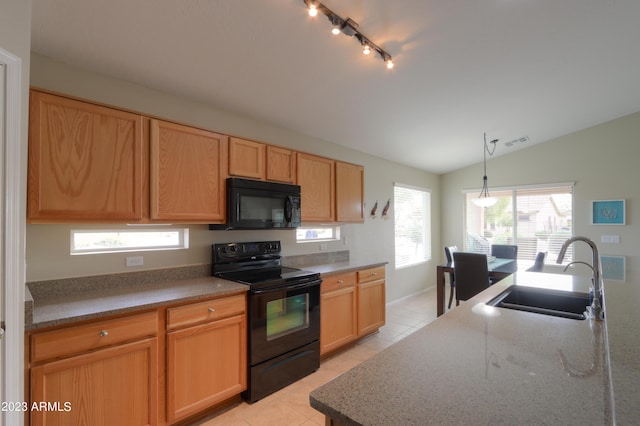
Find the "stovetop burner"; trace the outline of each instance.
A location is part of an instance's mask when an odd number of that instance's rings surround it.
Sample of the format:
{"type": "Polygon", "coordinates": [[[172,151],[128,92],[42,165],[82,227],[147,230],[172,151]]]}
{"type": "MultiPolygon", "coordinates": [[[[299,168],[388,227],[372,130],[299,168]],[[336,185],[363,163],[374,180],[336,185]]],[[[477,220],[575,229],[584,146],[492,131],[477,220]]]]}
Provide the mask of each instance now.
{"type": "Polygon", "coordinates": [[[286,285],[291,282],[301,282],[319,278],[319,274],[310,271],[282,266],[280,251],[280,241],[267,241],[265,242],[233,243],[213,244],[213,261],[212,272],[214,276],[246,284],[256,288],[286,285]]]}

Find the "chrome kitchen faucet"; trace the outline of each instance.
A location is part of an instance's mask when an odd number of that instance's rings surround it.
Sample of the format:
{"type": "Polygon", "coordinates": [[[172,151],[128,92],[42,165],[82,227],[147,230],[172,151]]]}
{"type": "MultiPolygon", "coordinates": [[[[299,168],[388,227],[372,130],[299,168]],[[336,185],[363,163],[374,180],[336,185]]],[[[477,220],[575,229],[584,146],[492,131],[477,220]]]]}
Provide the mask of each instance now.
{"type": "Polygon", "coordinates": [[[569,263],[565,269],[573,263],[580,263],[585,264],[592,269],[592,298],[591,305],[587,307],[587,312],[589,313],[589,317],[598,320],[602,320],[604,317],[604,310],[602,304],[602,287],[599,257],[599,253],[596,244],[588,238],[580,236],[575,236],[565,241],[562,246],[557,258],[556,263],[561,264],[569,245],[576,241],[582,241],[589,245],[592,251],[592,266],[585,262],[577,261],[569,263]]]}

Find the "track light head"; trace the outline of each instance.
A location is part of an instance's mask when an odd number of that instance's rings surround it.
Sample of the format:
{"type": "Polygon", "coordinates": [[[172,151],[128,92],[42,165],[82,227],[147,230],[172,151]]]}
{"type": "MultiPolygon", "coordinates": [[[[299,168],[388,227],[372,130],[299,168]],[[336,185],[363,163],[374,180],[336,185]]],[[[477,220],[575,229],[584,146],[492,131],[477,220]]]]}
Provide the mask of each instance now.
{"type": "Polygon", "coordinates": [[[331,21],[332,27],[332,31],[331,29],[332,34],[337,35],[341,33],[344,22],[340,17],[334,14],[330,14],[327,18],[331,21]]]}

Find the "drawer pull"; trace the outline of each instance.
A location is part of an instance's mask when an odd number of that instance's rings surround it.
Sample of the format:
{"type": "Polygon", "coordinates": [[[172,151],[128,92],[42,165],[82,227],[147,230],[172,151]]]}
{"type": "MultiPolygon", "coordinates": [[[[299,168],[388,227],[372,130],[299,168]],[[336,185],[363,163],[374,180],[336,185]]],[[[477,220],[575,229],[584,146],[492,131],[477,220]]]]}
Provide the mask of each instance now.
{"type": "Polygon", "coordinates": [[[344,284],[344,281],[341,279],[340,279],[336,281],[338,282],[336,283],[340,284],[344,284]]]}
{"type": "Polygon", "coordinates": [[[101,337],[105,337],[109,335],[108,331],[106,330],[102,330],[99,332],[99,336],[101,337]]]}
{"type": "Polygon", "coordinates": [[[377,272],[373,272],[372,274],[373,276],[377,276],[377,272]]]}
{"type": "Polygon", "coordinates": [[[209,307],[208,310],[209,313],[214,313],[215,311],[215,309],[211,307],[209,307]]]}

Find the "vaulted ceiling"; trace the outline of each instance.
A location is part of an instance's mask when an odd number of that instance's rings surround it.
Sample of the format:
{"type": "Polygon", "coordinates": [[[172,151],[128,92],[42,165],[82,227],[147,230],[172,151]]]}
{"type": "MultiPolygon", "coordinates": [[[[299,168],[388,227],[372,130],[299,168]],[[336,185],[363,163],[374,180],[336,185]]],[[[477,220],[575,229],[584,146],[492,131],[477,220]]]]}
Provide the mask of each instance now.
{"type": "Polygon", "coordinates": [[[34,0],[32,4],[32,50],[66,63],[195,100],[438,174],[482,161],[484,131],[489,139],[500,139],[495,155],[502,155],[640,110],[640,0],[468,0],[446,1],[424,0],[327,0],[322,2],[341,17],[354,19],[361,32],[392,55],[396,66],[390,71],[376,55],[365,56],[354,37],[330,34],[330,22],[325,16],[309,17],[303,0],[34,0]]]}

